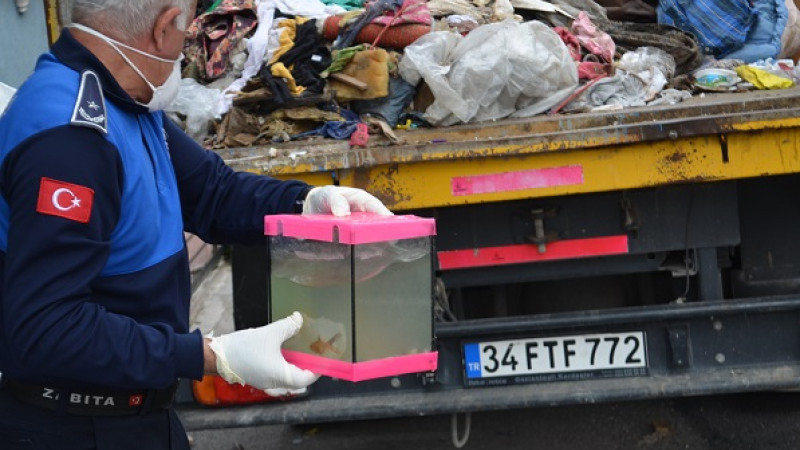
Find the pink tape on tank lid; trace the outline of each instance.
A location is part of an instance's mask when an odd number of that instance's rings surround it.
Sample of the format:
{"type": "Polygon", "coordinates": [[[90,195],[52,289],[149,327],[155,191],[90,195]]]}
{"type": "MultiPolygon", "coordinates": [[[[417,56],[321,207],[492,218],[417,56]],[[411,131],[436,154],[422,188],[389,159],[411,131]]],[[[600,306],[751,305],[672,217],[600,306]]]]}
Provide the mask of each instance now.
{"type": "Polygon", "coordinates": [[[434,219],[408,215],[384,216],[372,213],[356,212],[348,216],[338,217],[331,215],[267,215],[264,219],[265,235],[272,236],[281,236],[330,242],[336,242],[352,245],[431,236],[436,234],[434,219]]]}

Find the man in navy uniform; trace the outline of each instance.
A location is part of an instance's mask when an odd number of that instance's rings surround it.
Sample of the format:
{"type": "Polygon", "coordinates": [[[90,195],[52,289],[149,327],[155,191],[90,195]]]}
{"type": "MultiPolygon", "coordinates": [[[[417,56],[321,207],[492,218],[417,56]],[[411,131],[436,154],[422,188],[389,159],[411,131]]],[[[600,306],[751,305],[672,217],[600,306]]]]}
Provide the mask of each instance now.
{"type": "Polygon", "coordinates": [[[0,427],[0,448],[188,449],[187,437],[171,406],[177,380],[218,373],[227,380],[265,389],[301,389],[317,380],[317,375],[288,364],[279,353],[280,344],[298,331],[303,321],[299,313],[266,326],[210,338],[188,330],[190,283],[184,230],[213,243],[262,244],[264,215],[279,213],[332,213],[345,216],[352,210],[391,214],[379,200],[360,189],[331,186],[311,187],[304,183],[234,172],[215,154],[200,147],[162,113],[178,92],[184,32],[194,13],[197,0],[71,0],[72,24],[41,59],[0,118],[0,427]]]}

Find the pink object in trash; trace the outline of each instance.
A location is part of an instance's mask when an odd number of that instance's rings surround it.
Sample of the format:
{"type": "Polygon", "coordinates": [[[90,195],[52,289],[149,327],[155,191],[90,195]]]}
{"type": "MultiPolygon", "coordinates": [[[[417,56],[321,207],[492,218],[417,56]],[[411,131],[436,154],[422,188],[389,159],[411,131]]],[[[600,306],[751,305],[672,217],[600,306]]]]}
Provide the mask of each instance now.
{"type": "Polygon", "coordinates": [[[592,23],[590,18],[585,11],[581,11],[578,16],[573,22],[571,31],[576,35],[580,43],[588,50],[592,53],[601,57],[607,62],[613,62],[613,58],[615,53],[615,44],[611,36],[599,29],[592,23]]]}
{"type": "Polygon", "coordinates": [[[561,27],[555,27],[552,29],[556,32],[567,47],[572,58],[576,61],[580,61],[582,57],[581,54],[581,45],[577,37],[565,28],[561,27]]]}
{"type": "Polygon", "coordinates": [[[355,132],[350,136],[350,140],[349,142],[351,146],[357,146],[364,147],[368,144],[369,138],[368,126],[364,123],[358,123],[355,132]]]}
{"type": "Polygon", "coordinates": [[[388,11],[384,14],[373,19],[370,23],[388,26],[403,24],[413,24],[432,25],[432,17],[428,5],[428,0],[405,0],[397,13],[393,11],[388,11]]]}

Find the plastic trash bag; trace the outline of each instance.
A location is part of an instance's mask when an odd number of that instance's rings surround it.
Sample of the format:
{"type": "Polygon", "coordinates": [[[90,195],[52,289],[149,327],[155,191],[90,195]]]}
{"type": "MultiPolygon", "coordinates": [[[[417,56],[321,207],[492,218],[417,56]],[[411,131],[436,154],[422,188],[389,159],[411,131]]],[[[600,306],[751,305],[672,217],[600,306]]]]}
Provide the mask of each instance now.
{"type": "Polygon", "coordinates": [[[626,52],[620,59],[616,67],[636,76],[645,83],[645,101],[649,101],[655,98],[667,83],[669,79],[675,75],[676,67],[676,63],[673,56],[660,48],[652,47],[640,47],[633,51],[626,52]]]}
{"type": "Polygon", "coordinates": [[[217,111],[217,106],[220,102],[222,91],[218,89],[209,88],[200,84],[192,78],[182,78],[178,96],[172,104],[164,110],[169,114],[179,114],[185,118],[185,130],[189,136],[198,141],[202,141],[207,136],[209,129],[209,122],[214,119],[218,119],[222,116],[217,111]]]}
{"type": "Polygon", "coordinates": [[[410,83],[416,86],[423,78],[436,99],[425,112],[425,119],[433,125],[440,126],[500,119],[506,117],[528,117],[545,111],[566,99],[578,86],[577,68],[566,46],[551,28],[537,20],[521,23],[506,21],[478,27],[464,37],[452,32],[434,32],[424,36],[405,49],[404,56],[399,65],[399,74],[410,83]]]}

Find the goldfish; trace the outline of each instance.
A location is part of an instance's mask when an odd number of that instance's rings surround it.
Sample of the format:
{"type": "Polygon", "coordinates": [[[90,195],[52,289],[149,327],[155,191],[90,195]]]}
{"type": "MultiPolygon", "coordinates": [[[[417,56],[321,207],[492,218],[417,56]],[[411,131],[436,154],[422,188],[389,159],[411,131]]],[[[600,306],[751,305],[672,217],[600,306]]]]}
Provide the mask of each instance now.
{"type": "Polygon", "coordinates": [[[334,342],[342,337],[341,333],[337,333],[332,337],[328,341],[322,340],[321,336],[316,340],[309,345],[310,350],[315,353],[319,355],[323,355],[327,353],[331,353],[335,355],[339,356],[343,354],[343,350],[339,350],[333,346],[334,342]]]}

